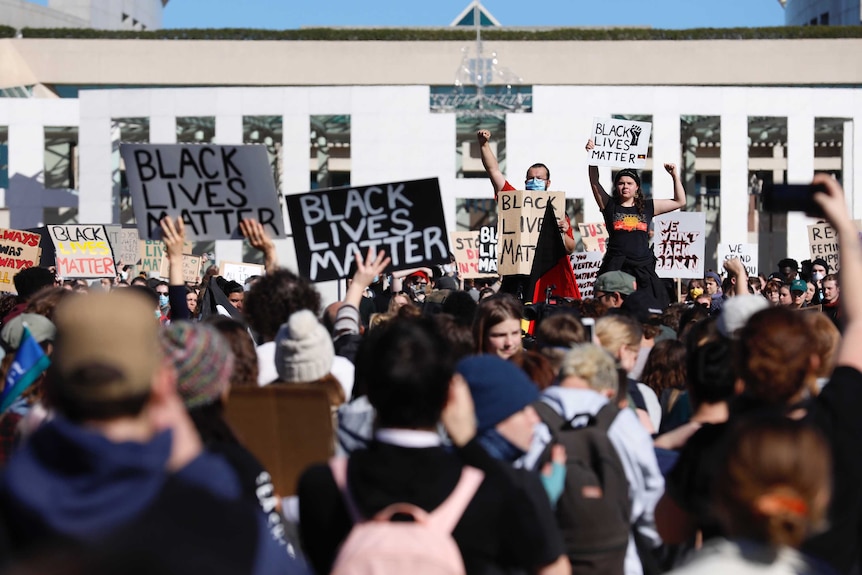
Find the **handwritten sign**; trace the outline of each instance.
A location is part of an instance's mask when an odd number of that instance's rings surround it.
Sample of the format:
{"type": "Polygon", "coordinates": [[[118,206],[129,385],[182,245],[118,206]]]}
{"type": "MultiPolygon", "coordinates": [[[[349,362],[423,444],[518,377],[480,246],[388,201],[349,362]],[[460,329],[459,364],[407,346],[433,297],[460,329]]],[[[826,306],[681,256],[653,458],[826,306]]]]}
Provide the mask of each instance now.
{"type": "MultiPolygon", "coordinates": [[[[183,276],[183,281],[187,283],[195,284],[199,282],[201,278],[202,257],[189,254],[183,254],[182,266],[183,276]]],[[[166,254],[162,258],[159,269],[159,276],[164,279],[169,279],[169,260],[166,254]]]]}
{"type": "Polygon", "coordinates": [[[135,265],[140,258],[138,233],[136,228],[124,228],[119,225],[105,225],[106,232],[116,260],[126,265],[135,265]]]}
{"type": "Polygon", "coordinates": [[[487,273],[493,275],[497,275],[498,265],[498,231],[497,226],[482,226],[479,231],[479,269],[480,273],[487,273]]]}
{"type": "Polygon", "coordinates": [[[595,251],[605,253],[609,236],[605,224],[603,223],[582,223],[577,225],[583,242],[585,251],[595,251]]]}
{"type": "Polygon", "coordinates": [[[41,236],[37,233],[8,229],[0,229],[0,292],[16,292],[12,279],[19,271],[39,265],[41,236]]]}
{"type": "Polygon", "coordinates": [[[244,218],[256,218],[273,238],[282,238],[285,234],[281,209],[265,147],[261,145],[243,145],[121,144],[120,151],[126,166],[126,173],[133,202],[133,207],[140,237],[146,239],[158,239],[162,236],[159,221],[167,215],[181,218],[185,225],[186,237],[190,240],[240,239],[238,224],[244,218]]]}
{"type": "Polygon", "coordinates": [[[651,130],[651,123],[608,118],[594,118],[590,138],[595,142],[595,147],[589,151],[589,161],[591,165],[641,169],[645,167],[649,147],[651,130]]]}
{"type": "Polygon", "coordinates": [[[391,269],[396,270],[445,264],[449,263],[448,239],[438,180],[434,179],[389,183],[353,188],[339,188],[286,196],[287,205],[296,248],[298,267],[311,281],[325,281],[347,277],[356,251],[365,253],[368,248],[383,249],[392,260],[391,269]]]}
{"type": "Polygon", "coordinates": [[[701,212],[671,212],[654,218],[654,230],[655,234],[654,253],[657,259],[656,272],[659,277],[666,278],[704,278],[705,226],[705,215],[701,212]]]}
{"type": "MultiPolygon", "coordinates": [[[[159,272],[161,268],[161,263],[166,251],[163,241],[158,240],[139,240],[139,259],[138,271],[147,273],[150,272],[159,272]]],[[[183,253],[192,253],[192,243],[186,240],[183,247],[183,253]]]]}
{"type": "Polygon", "coordinates": [[[824,222],[811,225],[808,226],[808,230],[810,257],[813,260],[818,258],[823,259],[829,264],[832,274],[840,270],[838,234],[836,230],[829,224],[824,222]]]}
{"type": "Polygon", "coordinates": [[[64,278],[95,278],[114,277],[117,273],[115,268],[114,257],[104,225],[49,225],[48,230],[55,249],[57,275],[64,278]]]}
{"type": "Polygon", "coordinates": [[[603,255],[595,251],[590,252],[577,252],[569,256],[572,267],[575,275],[582,299],[585,299],[594,297],[594,284],[597,277],[597,273],[601,266],[603,255]]]}
{"type": "Polygon", "coordinates": [[[232,262],[224,261],[218,266],[222,273],[222,277],[229,280],[235,281],[243,286],[247,279],[254,276],[263,276],[265,273],[265,266],[261,264],[238,262],[232,262]]]}
{"type": "Polygon", "coordinates": [[[531,272],[533,258],[547,204],[551,204],[558,218],[565,217],[565,192],[518,191],[502,191],[498,197],[498,236],[500,244],[498,248],[498,271],[500,275],[523,274],[528,276],[531,272]]]}
{"type": "Polygon", "coordinates": [[[477,278],[495,277],[496,273],[481,273],[479,269],[480,251],[480,231],[460,231],[450,233],[450,239],[451,251],[454,256],[459,276],[466,279],[477,278]]]}
{"type": "Polygon", "coordinates": [[[734,258],[738,258],[745,268],[748,276],[756,276],[758,273],[758,244],[746,243],[724,243],[718,245],[717,253],[719,267],[726,260],[734,258]]]}

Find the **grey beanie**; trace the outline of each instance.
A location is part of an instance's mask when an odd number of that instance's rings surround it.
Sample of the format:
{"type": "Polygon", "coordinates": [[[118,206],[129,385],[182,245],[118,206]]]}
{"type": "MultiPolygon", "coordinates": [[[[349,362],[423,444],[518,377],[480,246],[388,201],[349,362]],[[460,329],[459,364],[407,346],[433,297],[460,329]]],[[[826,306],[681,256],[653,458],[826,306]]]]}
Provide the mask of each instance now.
{"type": "Polygon", "coordinates": [[[330,334],[310,310],[300,310],[291,315],[286,323],[282,324],[276,336],[276,344],[275,361],[280,381],[295,383],[310,382],[320,379],[330,373],[334,357],[334,347],[330,334]]]}

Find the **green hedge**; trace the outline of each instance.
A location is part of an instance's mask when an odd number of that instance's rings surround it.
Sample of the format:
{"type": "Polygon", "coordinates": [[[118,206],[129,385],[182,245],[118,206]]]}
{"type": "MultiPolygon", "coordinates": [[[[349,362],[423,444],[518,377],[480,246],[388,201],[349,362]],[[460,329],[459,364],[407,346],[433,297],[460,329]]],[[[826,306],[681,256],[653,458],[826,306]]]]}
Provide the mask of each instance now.
{"type": "MultiPolygon", "coordinates": [[[[26,28],[22,30],[24,38],[103,39],[226,40],[343,41],[469,41],[475,38],[474,30],[449,28],[379,29],[312,28],[288,30],[236,29],[166,29],[154,31],[118,31],[68,28],[26,28]]],[[[800,26],[795,27],[743,28],[704,28],[681,30],[666,30],[643,28],[594,29],[564,28],[541,30],[511,29],[483,29],[482,39],[493,41],[570,41],[645,40],[720,40],[847,38],[862,38],[862,26],[800,26]]],[[[12,31],[8,36],[14,36],[14,29],[0,26],[0,37],[7,37],[7,29],[12,31]]]]}
{"type": "Polygon", "coordinates": [[[11,38],[15,37],[16,33],[16,29],[13,27],[0,25],[0,38],[11,38]]]}

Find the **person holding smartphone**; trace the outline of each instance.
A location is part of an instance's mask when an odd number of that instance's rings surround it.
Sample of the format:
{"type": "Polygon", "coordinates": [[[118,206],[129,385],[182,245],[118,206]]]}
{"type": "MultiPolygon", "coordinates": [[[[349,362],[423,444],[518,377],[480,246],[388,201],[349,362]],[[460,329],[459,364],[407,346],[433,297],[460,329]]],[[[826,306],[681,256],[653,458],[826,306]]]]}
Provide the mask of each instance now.
{"type": "MultiPolygon", "coordinates": [[[[589,165],[589,179],[594,198],[602,213],[609,236],[606,253],[597,275],[619,270],[635,276],[639,290],[649,290],[663,308],[670,304],[667,291],[655,272],[656,259],[649,245],[649,232],[653,217],[683,207],[686,201],[684,187],[675,164],[667,163],[663,166],[674,182],[674,197],[670,199],[646,199],[641,188],[641,180],[637,171],[627,168],[620,170],[614,178],[612,193],[608,194],[600,183],[598,166],[589,165]]],[[[591,138],[586,145],[587,152],[596,146],[591,138]]]]}

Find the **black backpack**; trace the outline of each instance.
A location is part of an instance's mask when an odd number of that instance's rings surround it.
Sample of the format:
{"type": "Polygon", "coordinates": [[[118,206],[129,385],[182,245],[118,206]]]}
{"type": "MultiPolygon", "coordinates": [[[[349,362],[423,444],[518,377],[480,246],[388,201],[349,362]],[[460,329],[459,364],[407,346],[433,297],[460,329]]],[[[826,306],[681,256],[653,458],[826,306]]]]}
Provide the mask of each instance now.
{"type": "MultiPolygon", "coordinates": [[[[554,442],[564,446],[567,456],[565,488],[556,506],[555,512],[558,525],[562,533],[574,573],[621,573],[630,534],[630,502],[628,481],[618,453],[606,433],[620,410],[609,401],[595,416],[588,413],[579,414],[569,420],[564,419],[550,406],[540,401],[534,404],[537,413],[550,430],[554,442]]],[[[550,459],[550,445],[542,459],[542,464],[550,459]]]]}

